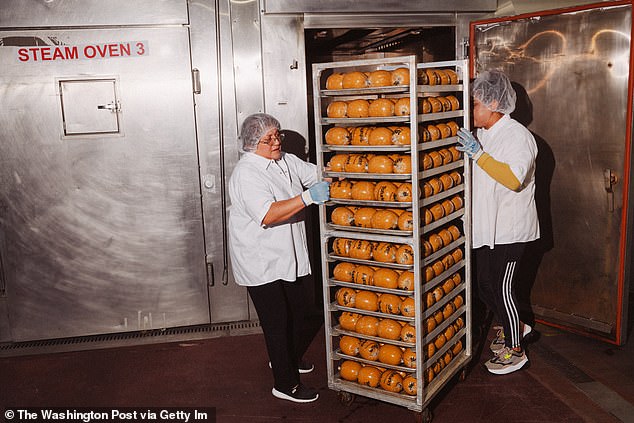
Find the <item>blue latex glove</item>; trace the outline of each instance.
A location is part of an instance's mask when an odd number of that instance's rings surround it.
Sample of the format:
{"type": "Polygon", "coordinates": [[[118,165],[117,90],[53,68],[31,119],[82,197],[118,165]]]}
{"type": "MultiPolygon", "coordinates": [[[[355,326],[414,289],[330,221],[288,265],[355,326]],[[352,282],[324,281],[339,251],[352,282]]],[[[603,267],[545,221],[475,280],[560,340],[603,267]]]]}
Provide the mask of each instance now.
{"type": "Polygon", "coordinates": [[[458,141],[461,146],[456,147],[456,149],[463,152],[470,158],[476,160],[479,158],[483,151],[480,143],[469,131],[464,128],[460,128],[458,132],[458,141]]]}
{"type": "Polygon", "coordinates": [[[305,205],[308,206],[312,204],[323,204],[330,198],[329,193],[329,182],[323,181],[312,186],[301,194],[301,197],[305,205]]]}

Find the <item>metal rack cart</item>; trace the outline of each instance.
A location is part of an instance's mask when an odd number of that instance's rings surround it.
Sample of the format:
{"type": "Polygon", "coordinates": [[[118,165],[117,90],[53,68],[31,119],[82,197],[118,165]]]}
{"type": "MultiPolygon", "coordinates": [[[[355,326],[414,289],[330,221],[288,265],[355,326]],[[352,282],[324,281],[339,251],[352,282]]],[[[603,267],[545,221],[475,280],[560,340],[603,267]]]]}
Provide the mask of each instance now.
{"type": "Polygon", "coordinates": [[[470,285],[470,173],[462,156],[455,148],[457,128],[469,126],[469,94],[466,61],[416,63],[416,56],[313,64],[313,79],[317,162],[326,178],[332,178],[331,200],[320,208],[320,234],[326,337],[328,386],[338,392],[341,402],[352,403],[356,394],[402,406],[417,412],[417,420],[432,421],[428,403],[450,379],[463,371],[472,356],[470,285]]]}

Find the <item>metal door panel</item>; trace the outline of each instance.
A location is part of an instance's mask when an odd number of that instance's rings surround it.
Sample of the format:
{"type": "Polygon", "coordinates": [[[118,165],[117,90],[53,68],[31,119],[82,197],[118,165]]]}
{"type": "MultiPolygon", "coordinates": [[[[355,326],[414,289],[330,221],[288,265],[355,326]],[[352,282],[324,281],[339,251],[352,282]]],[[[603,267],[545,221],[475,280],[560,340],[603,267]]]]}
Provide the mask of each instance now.
{"type": "Polygon", "coordinates": [[[530,247],[530,254],[523,271],[522,289],[530,294],[532,309],[538,318],[617,343],[624,342],[624,329],[619,318],[625,313],[627,289],[623,273],[630,247],[625,248],[627,196],[623,189],[629,170],[627,129],[628,115],[628,81],[630,74],[631,5],[621,2],[607,7],[572,10],[568,13],[545,14],[484,22],[475,22],[472,26],[472,50],[476,71],[501,67],[518,85],[518,107],[513,115],[532,131],[538,142],[536,197],[542,235],[541,240],[530,247]],[[619,181],[606,186],[605,174],[609,168],[619,181]]]}
{"type": "Polygon", "coordinates": [[[132,42],[135,54],[124,57],[85,57],[44,61],[19,61],[18,48],[5,44],[0,48],[3,77],[0,88],[3,101],[0,124],[4,129],[0,137],[0,211],[0,228],[6,249],[3,254],[12,340],[17,341],[189,325],[209,322],[197,152],[194,122],[188,30],[182,27],[168,28],[22,31],[0,32],[0,39],[16,36],[44,40],[55,39],[67,46],[83,47],[132,42]],[[63,137],[61,103],[56,81],[63,79],[92,79],[115,76],[120,84],[122,134],[63,137]]]}

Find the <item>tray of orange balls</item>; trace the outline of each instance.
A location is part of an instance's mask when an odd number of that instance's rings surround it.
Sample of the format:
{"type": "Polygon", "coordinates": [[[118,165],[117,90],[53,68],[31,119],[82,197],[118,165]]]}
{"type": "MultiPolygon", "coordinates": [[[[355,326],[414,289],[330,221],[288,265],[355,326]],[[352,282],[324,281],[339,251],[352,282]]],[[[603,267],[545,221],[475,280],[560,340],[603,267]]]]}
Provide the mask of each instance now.
{"type": "Polygon", "coordinates": [[[335,72],[328,76],[325,83],[325,90],[321,90],[321,95],[354,95],[378,93],[409,92],[410,76],[409,68],[403,67],[399,67],[395,69],[381,69],[364,71],[357,70],[344,72],[335,72]]]}
{"type": "Polygon", "coordinates": [[[325,174],[330,177],[342,177],[353,176],[357,178],[391,179],[402,180],[410,178],[412,169],[411,164],[411,158],[409,154],[393,154],[355,153],[340,153],[332,156],[326,165],[325,174]]]}

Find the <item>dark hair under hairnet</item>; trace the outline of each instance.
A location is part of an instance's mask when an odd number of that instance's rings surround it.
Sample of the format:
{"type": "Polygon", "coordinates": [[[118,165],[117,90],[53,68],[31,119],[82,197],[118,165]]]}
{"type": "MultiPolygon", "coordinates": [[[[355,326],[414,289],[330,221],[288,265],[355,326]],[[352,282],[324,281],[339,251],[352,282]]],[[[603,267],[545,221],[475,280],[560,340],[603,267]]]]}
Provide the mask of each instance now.
{"type": "Polygon", "coordinates": [[[514,111],[516,100],[516,93],[512,86],[508,77],[502,72],[498,70],[492,70],[480,73],[474,81],[472,85],[472,94],[474,98],[478,100],[491,111],[498,112],[505,114],[509,114],[514,111]]]}
{"type": "Polygon", "coordinates": [[[263,113],[257,113],[249,116],[243,121],[240,133],[240,138],[242,151],[248,152],[255,151],[260,140],[264,135],[272,129],[280,129],[281,126],[278,120],[273,116],[263,113]]]}

